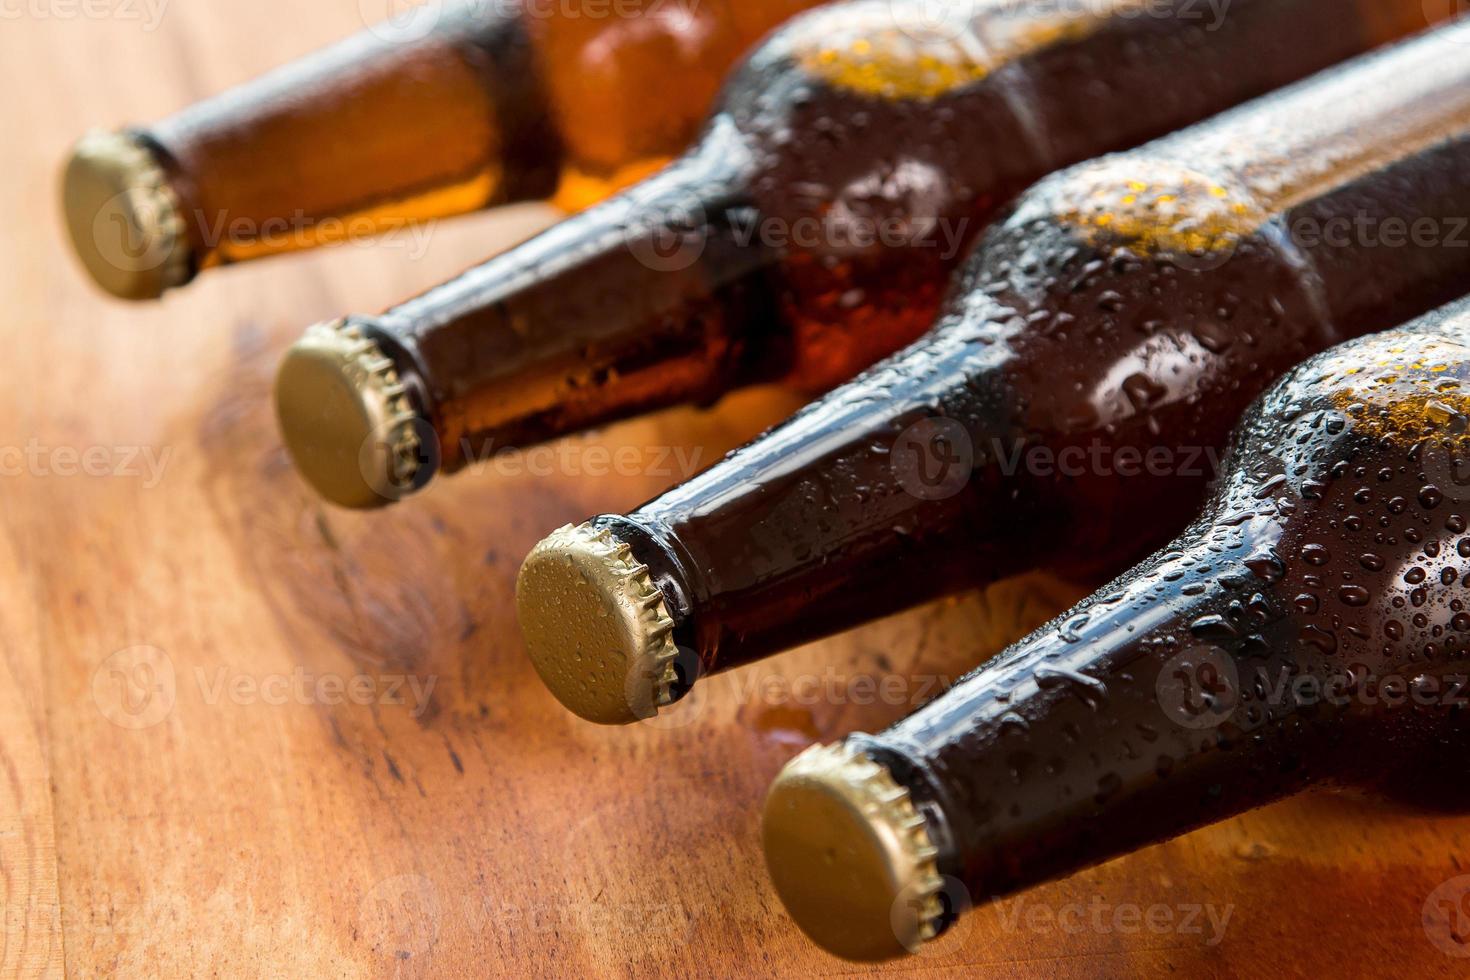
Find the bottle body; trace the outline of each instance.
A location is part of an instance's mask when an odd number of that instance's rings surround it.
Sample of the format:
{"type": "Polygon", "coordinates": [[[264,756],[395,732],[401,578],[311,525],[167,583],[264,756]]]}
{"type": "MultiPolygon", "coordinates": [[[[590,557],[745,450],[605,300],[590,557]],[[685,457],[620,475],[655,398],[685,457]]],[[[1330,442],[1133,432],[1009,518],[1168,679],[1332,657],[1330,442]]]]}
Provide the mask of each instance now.
{"type": "MultiPolygon", "coordinates": [[[[1470,496],[1463,491],[1467,416],[1462,387],[1470,380],[1470,303],[1463,302],[1420,323],[1341,346],[1301,366],[1256,405],[1237,430],[1220,487],[1201,517],[1172,545],[957,684],[955,688],[881,735],[853,737],[848,748],[880,763],[910,797],[936,850],[937,873],[951,877],[948,915],[1318,784],[1443,786],[1445,798],[1456,797],[1470,712],[1470,633],[1462,578],[1470,568],[1470,496]]],[[[781,852],[810,790],[777,791],[768,814],[767,846],[781,852]]],[[[792,869],[772,867],[780,883],[792,869]]]]}
{"type": "MultiPolygon", "coordinates": [[[[430,220],[507,202],[554,198],[566,206],[583,207],[667,162],[688,145],[713,100],[726,69],[767,30],[815,0],[767,0],[747,4],[701,3],[692,8],[648,0],[611,7],[596,4],[466,3],[423,9],[401,21],[378,24],[336,45],[126,135],[160,169],[180,222],[185,276],[210,267],[392,231],[408,222],[430,220]],[[654,99],[656,74],[676,70],[682,82],[674,92],[654,99]]],[[[77,243],[81,251],[90,228],[83,227],[77,243]]]]}
{"type": "MultiPolygon", "coordinates": [[[[730,81],[703,144],[679,165],[542,236],[376,318],[353,317],[422,395],[414,411],[440,447],[434,465],[450,473],[493,448],[554,437],[660,406],[712,400],[735,386],[778,381],[812,392],[824,391],[918,336],[931,325],[949,274],[996,210],[1027,185],[1057,167],[1158,135],[1312,73],[1428,21],[1421,3],[1395,0],[1390,21],[1382,4],[1340,0],[1233,3],[1218,23],[1203,19],[1197,4],[1170,4],[1143,14],[1128,0],[1071,10],[994,0],[936,28],[923,3],[858,1],[807,13],[773,35],[730,81]],[[474,350],[514,351],[510,358],[465,356],[474,350]],[[1159,91],[1158,73],[1190,80],[1159,91]]],[[[310,423],[287,420],[288,440],[310,423]]]]}
{"type": "Polygon", "coordinates": [[[1470,199],[1456,173],[1470,160],[1470,101],[1460,26],[1404,44],[1146,147],[1062,172],[1028,192],[971,256],[948,309],[928,336],[701,474],[629,514],[593,520],[629,544],[665,598],[681,643],[696,653],[703,673],[735,666],[933,597],[1037,566],[1095,576],[1138,559],[1196,508],[1216,454],[1241,410],[1267,383],[1316,350],[1431,308],[1470,288],[1453,230],[1470,199]],[[1426,224],[1436,233],[1418,243],[1360,233],[1426,224]]]}

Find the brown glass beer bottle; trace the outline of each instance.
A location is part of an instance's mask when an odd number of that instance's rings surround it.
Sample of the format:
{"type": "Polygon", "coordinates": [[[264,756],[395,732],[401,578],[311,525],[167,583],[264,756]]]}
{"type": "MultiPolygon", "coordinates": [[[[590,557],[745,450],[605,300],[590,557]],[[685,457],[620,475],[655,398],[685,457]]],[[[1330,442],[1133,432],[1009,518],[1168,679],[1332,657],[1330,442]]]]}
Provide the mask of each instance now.
{"type": "Polygon", "coordinates": [[[462,0],[455,6],[432,3],[146,127],[89,135],[80,142],[68,167],[65,185],[67,219],[77,251],[100,286],[123,298],[154,298],[206,269],[504,203],[553,197],[566,207],[585,206],[670,160],[693,140],[730,65],[767,30],[818,0],[557,0],[462,0]]]}
{"type": "Polygon", "coordinates": [[[371,508],[397,499],[498,449],[539,441],[669,404],[710,401],[735,386],[778,380],[812,392],[830,388],[929,329],[949,273],[995,208],[1056,167],[1171,130],[1427,24],[1422,0],[1235,0],[1214,18],[1193,0],[1114,0],[1078,5],[989,0],[947,6],[947,20],[922,0],[856,0],[807,13],[773,35],[732,79],[700,143],[680,161],[637,187],[378,317],[356,317],[314,329],[285,359],[278,380],[278,408],[285,440],[307,481],[336,504],[371,508]]]}
{"type": "Polygon", "coordinates": [[[1465,800],[1465,755],[1470,729],[1470,301],[1406,327],[1346,344],[1301,365],[1254,406],[1235,434],[1222,481],[1202,516],[1167,548],[995,659],[888,731],[806,751],[778,776],[767,799],[763,833],[769,868],[786,906],[808,935],[835,953],[860,960],[896,956],[917,947],[970,905],[982,903],[1319,784],[1352,784],[1459,805],[1465,800]]]}
{"type": "Polygon", "coordinates": [[[1302,359],[1343,339],[1395,325],[1470,290],[1465,221],[1470,214],[1470,21],[1464,21],[1337,69],[1151,145],[1054,174],[1026,193],[972,254],[935,329],[925,339],[825,397],[700,475],[634,511],[559,530],[531,552],[520,575],[519,604],[528,651],[551,689],[571,710],[599,722],[630,722],[681,696],[700,674],[732,667],[932,598],[1039,567],[1083,578],[1111,574],[1156,547],[1195,513],[1211,468],[1207,463],[1253,396],[1302,359]]]}

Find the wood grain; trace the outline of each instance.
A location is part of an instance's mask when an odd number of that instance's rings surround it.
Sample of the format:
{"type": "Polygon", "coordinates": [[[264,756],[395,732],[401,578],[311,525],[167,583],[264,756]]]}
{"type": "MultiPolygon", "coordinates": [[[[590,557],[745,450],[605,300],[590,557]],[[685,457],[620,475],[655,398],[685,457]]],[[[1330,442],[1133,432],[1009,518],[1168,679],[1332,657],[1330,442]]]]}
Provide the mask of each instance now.
{"type": "MultiPolygon", "coordinates": [[[[65,248],[55,206],[55,173],[70,141],[88,126],[151,118],[362,26],[358,3],[273,0],[227,5],[171,0],[154,29],[125,15],[157,8],[118,0],[110,18],[63,16],[78,6],[47,0],[0,25],[0,62],[17,84],[4,102],[0,250],[8,379],[0,398],[0,447],[36,447],[39,461],[0,481],[0,853],[5,975],[568,976],[826,975],[869,972],[820,954],[786,921],[761,868],[756,813],[768,780],[805,743],[881,726],[1068,598],[1068,588],[1038,579],[924,609],[706,684],[701,696],[661,722],[628,730],[598,730],[559,711],[526,665],[512,620],[512,585],[521,554],[548,529],[591,512],[635,505],[680,475],[651,465],[664,448],[713,458],[794,407],[784,395],[757,391],[712,412],[676,411],[569,444],[544,477],[507,465],[450,482],[387,515],[351,515],[321,507],[294,477],[276,439],[266,398],[275,358],[306,324],[347,310],[376,310],[527,234],[550,216],[534,208],[435,226],[426,254],[351,246],[219,273],[158,305],[133,307],[103,299],[86,285],[65,248]],[[635,475],[588,478],[600,448],[638,446],[651,464],[635,475]],[[110,476],[63,476],[68,451],[109,460],[110,476]],[[861,677],[897,676],[897,693],[877,705],[861,677]]],[[[1470,820],[1325,794],[1298,799],[1138,854],[973,915],[926,956],[888,968],[893,973],[1070,976],[1318,974],[1392,968],[1422,976],[1465,974],[1427,903],[1436,888],[1470,872],[1464,848],[1470,820]],[[1167,930],[1131,929],[1113,913],[1136,906],[1178,916],[1167,930]],[[1102,904],[1103,926],[1065,927],[1067,909],[1102,904]],[[1230,917],[1219,935],[1179,910],[1208,906],[1230,917]]]]}

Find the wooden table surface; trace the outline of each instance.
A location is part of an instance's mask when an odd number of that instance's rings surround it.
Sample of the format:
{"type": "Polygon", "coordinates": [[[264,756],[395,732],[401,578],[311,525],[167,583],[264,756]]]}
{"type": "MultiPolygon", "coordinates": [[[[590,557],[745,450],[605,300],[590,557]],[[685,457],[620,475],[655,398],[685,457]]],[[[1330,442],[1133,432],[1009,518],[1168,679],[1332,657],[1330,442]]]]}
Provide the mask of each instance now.
{"type": "MultiPolygon", "coordinates": [[[[563,457],[504,461],[383,515],[354,515],[322,507],[295,477],[276,439],[267,397],[275,359],[306,324],[349,310],[375,311],[526,235],[552,217],[536,207],[433,226],[425,247],[349,247],[217,273],[157,305],[125,306],[94,293],[71,260],[57,216],[56,171],[71,140],[88,126],[150,119],[356,29],[386,1],[29,0],[0,8],[0,63],[6,72],[0,178],[0,326],[9,374],[0,402],[0,858],[4,975],[763,975],[865,973],[814,949],[788,922],[765,877],[758,845],[758,805],[773,774],[805,744],[883,726],[1067,598],[1068,588],[1038,580],[927,608],[705,684],[702,696],[653,725],[604,731],[559,710],[524,660],[513,618],[513,581],[522,554],[547,530],[590,513],[633,506],[674,480],[689,460],[708,462],[794,407],[779,393],[743,394],[714,412],[678,411],[567,444],[563,457]],[[648,461],[639,474],[590,479],[599,450],[630,444],[648,461]],[[892,673],[900,685],[875,698],[862,679],[892,673]]],[[[924,956],[888,967],[895,972],[1023,976],[1312,974],[1392,969],[1411,976],[1466,975],[1470,906],[1470,819],[1325,793],[1294,800],[1115,862],[971,916],[924,956]]]]}

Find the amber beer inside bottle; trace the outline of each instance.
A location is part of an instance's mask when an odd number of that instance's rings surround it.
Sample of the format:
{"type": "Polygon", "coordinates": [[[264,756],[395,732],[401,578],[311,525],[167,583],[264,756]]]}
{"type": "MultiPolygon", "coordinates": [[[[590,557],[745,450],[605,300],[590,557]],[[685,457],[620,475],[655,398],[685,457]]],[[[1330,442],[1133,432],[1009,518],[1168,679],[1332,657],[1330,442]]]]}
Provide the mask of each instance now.
{"type": "Polygon", "coordinates": [[[1401,798],[1464,807],[1470,703],[1470,300],[1420,322],[1341,346],[1300,367],[1251,409],[1235,435],[1221,484],[1200,518],[1169,546],[886,732],[804,752],[777,778],[766,805],[764,834],[768,864],[782,898],[806,932],[833,952],[860,959],[896,956],[917,948],[965,909],[1319,784],[1345,784],[1386,790],[1401,798]]]}
{"type": "Polygon", "coordinates": [[[1428,23],[1421,0],[1236,0],[1212,20],[1196,2],[1122,0],[1076,5],[991,0],[950,6],[951,19],[935,22],[933,6],[914,0],[857,0],[808,13],[772,36],[732,79],[701,143],[679,162],[629,192],[386,313],[314,329],[283,363],[277,398],[286,440],[303,475],[334,503],[362,507],[384,505],[424,486],[436,470],[453,472],[498,449],[539,441],[673,403],[712,401],[735,386],[778,380],[812,392],[830,388],[929,328],[949,273],[993,211],[1025,186],[1061,165],[1138,143],[1301,77],[1428,23]]]}
{"type": "Polygon", "coordinates": [[[1109,574],[1156,546],[1197,508],[1215,451],[1251,398],[1288,368],[1334,342],[1399,323],[1470,289],[1470,266],[1456,234],[1470,211],[1470,64],[1470,20],[1363,59],[1148,146],[1065,170],[1028,191],[971,255],[937,327],[922,341],[835,391],[702,474],[627,515],[608,515],[552,535],[528,557],[519,587],[528,650],[551,689],[571,708],[598,721],[630,721],[681,695],[699,674],[732,667],[934,597],[1039,567],[1086,578],[1109,574]]]}
{"type": "Polygon", "coordinates": [[[691,142],[730,64],[764,32],[817,0],[708,0],[695,4],[629,0],[615,5],[588,0],[466,0],[453,6],[420,6],[336,45],[145,127],[89,137],[80,144],[68,174],[68,210],[77,247],[102,285],[129,298],[146,298],[183,283],[203,268],[400,229],[406,224],[504,203],[553,197],[566,206],[583,207],[668,161],[691,142]],[[119,256],[94,240],[112,229],[101,212],[125,206],[134,243],[119,256]]]}

